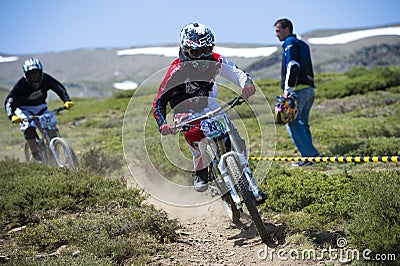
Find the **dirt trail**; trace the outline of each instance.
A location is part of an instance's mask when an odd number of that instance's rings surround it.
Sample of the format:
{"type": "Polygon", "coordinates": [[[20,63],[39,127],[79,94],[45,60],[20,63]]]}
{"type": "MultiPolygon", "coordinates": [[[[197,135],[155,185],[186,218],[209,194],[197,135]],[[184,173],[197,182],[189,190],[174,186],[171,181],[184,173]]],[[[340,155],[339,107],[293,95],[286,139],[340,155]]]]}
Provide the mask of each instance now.
{"type": "MultiPolygon", "coordinates": [[[[278,259],[276,253],[271,257],[265,251],[275,247],[278,243],[269,243],[267,247],[261,240],[249,217],[244,213],[239,224],[234,224],[226,217],[222,205],[218,200],[206,205],[195,207],[180,207],[172,206],[150,198],[149,202],[166,211],[171,218],[175,218],[179,220],[183,227],[178,233],[178,239],[176,243],[172,243],[165,245],[170,256],[166,258],[161,255],[152,258],[152,265],[306,265],[304,264],[313,265],[304,261],[283,261],[278,259]]],[[[279,233],[283,232],[282,226],[277,226],[266,223],[267,228],[277,236],[276,241],[280,238],[279,233]]]]}
{"type": "MultiPolygon", "coordinates": [[[[266,222],[265,225],[273,237],[273,241],[267,245],[262,243],[257,231],[250,218],[246,213],[242,214],[239,223],[235,224],[230,221],[226,215],[219,198],[208,203],[197,206],[184,207],[166,203],[160,200],[156,197],[149,196],[147,202],[154,205],[157,208],[166,211],[169,217],[178,220],[182,226],[178,233],[178,238],[176,242],[166,244],[167,252],[169,256],[158,255],[152,258],[152,265],[287,265],[313,265],[317,263],[313,261],[278,260],[276,253],[270,256],[272,249],[276,250],[282,247],[284,240],[284,229],[283,225],[276,225],[266,222]]],[[[211,199],[209,192],[197,193],[192,189],[184,193],[190,193],[186,195],[179,194],[174,191],[164,192],[175,195],[178,199],[190,196],[197,197],[207,197],[211,199]]],[[[134,178],[128,178],[128,187],[138,187],[134,178]]],[[[147,173],[142,169],[136,168],[134,172],[137,175],[144,175],[147,173]]]]}
{"type": "Polygon", "coordinates": [[[263,247],[260,239],[257,235],[255,228],[250,226],[250,219],[242,219],[244,223],[237,226],[224,217],[224,212],[222,207],[219,202],[213,202],[209,204],[197,207],[178,207],[165,204],[153,199],[151,202],[167,212],[171,218],[177,218],[184,228],[179,231],[178,242],[167,245],[168,252],[172,255],[168,258],[163,258],[159,256],[153,259],[154,264],[165,265],[242,265],[247,265],[252,264],[256,265],[257,261],[257,250],[263,247]]]}

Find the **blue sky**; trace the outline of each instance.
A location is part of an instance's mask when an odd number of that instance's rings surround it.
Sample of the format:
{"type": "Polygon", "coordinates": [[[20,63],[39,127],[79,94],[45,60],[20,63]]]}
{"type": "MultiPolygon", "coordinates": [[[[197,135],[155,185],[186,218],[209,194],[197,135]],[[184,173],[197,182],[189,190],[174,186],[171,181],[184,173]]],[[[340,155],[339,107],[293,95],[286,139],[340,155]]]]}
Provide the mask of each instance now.
{"type": "Polygon", "coordinates": [[[279,43],[274,34],[273,24],[279,18],[286,17],[292,20],[296,33],[300,34],[319,29],[336,29],[379,26],[385,24],[400,23],[400,0],[373,1],[369,0],[305,0],[301,1],[287,0],[283,1],[249,0],[238,1],[234,0],[187,0],[183,1],[149,0],[120,0],[106,1],[84,0],[42,0],[38,1],[26,0],[2,0],[0,6],[0,54],[11,55],[38,54],[52,51],[56,52],[84,48],[101,48],[105,47],[126,48],[137,46],[178,43],[180,29],[188,23],[196,21],[207,25],[213,30],[217,43],[246,43],[268,45],[275,45],[279,43]]]}

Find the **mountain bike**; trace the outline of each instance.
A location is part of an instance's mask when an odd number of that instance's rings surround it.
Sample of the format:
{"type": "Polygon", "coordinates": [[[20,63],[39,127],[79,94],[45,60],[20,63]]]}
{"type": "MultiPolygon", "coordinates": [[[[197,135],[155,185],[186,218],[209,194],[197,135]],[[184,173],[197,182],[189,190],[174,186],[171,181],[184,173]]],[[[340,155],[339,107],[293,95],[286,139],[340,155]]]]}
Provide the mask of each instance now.
{"type": "Polygon", "coordinates": [[[243,103],[244,99],[240,96],[217,108],[216,109],[198,117],[194,117],[190,114],[179,115],[175,122],[175,131],[180,132],[189,131],[191,128],[200,123],[200,127],[206,137],[198,143],[202,158],[209,163],[208,167],[210,184],[209,189],[213,197],[219,196],[225,211],[230,220],[235,223],[239,221],[242,212],[244,203],[250,216],[263,242],[269,241],[269,235],[257,208],[256,204],[256,200],[253,192],[256,185],[245,157],[240,151],[243,150],[236,130],[226,113],[230,109],[243,103]]]}
{"type": "MultiPolygon", "coordinates": [[[[62,138],[57,127],[58,121],[55,116],[67,108],[64,107],[60,107],[54,110],[53,110],[48,113],[40,115],[32,115],[23,120],[29,122],[34,122],[41,135],[36,134],[36,141],[38,145],[40,155],[42,159],[42,162],[50,166],[77,168],[78,166],[78,161],[74,151],[64,138],[62,138]]],[[[24,152],[26,161],[33,162],[34,160],[30,150],[29,145],[25,142],[24,152]]]]}

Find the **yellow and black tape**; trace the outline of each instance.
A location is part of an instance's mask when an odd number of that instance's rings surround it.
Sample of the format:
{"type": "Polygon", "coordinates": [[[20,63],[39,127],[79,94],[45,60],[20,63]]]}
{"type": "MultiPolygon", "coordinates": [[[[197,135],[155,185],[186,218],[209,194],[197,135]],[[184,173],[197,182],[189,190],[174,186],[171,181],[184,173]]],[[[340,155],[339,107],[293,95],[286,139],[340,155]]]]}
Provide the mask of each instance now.
{"type": "Polygon", "coordinates": [[[336,157],[279,157],[281,156],[273,157],[259,157],[253,156],[248,158],[249,160],[260,161],[274,161],[297,162],[344,162],[342,163],[349,162],[357,163],[366,162],[400,162],[400,156],[370,156],[336,157]]]}

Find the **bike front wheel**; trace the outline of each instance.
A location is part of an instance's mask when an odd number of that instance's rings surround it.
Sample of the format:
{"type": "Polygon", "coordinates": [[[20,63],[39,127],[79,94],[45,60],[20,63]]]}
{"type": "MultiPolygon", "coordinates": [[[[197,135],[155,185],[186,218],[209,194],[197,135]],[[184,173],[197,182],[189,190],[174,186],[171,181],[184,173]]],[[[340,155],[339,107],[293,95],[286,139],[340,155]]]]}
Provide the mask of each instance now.
{"type": "Polygon", "coordinates": [[[240,169],[236,160],[234,156],[233,155],[226,157],[227,169],[229,174],[236,182],[244,203],[249,213],[260,236],[263,242],[267,242],[269,239],[269,235],[266,228],[264,223],[259,213],[254,200],[251,196],[248,189],[249,187],[248,183],[247,183],[244,175],[240,169]]]}
{"type": "Polygon", "coordinates": [[[58,137],[54,137],[51,141],[49,145],[52,153],[57,165],[60,167],[78,168],[78,163],[77,158],[73,150],[69,144],[62,138],[58,137]]]}
{"type": "Polygon", "coordinates": [[[212,178],[218,191],[219,196],[221,197],[221,203],[225,212],[230,220],[234,223],[235,223],[239,222],[240,218],[240,211],[236,205],[224,181],[220,175],[218,171],[216,166],[212,166],[211,169],[212,178]]]}
{"type": "MultiPolygon", "coordinates": [[[[27,142],[25,142],[24,149],[24,153],[26,162],[35,162],[35,159],[34,159],[29,146],[27,142]]],[[[42,141],[37,141],[37,143],[39,147],[39,152],[43,162],[47,162],[47,155],[45,146],[42,141]]]]}

